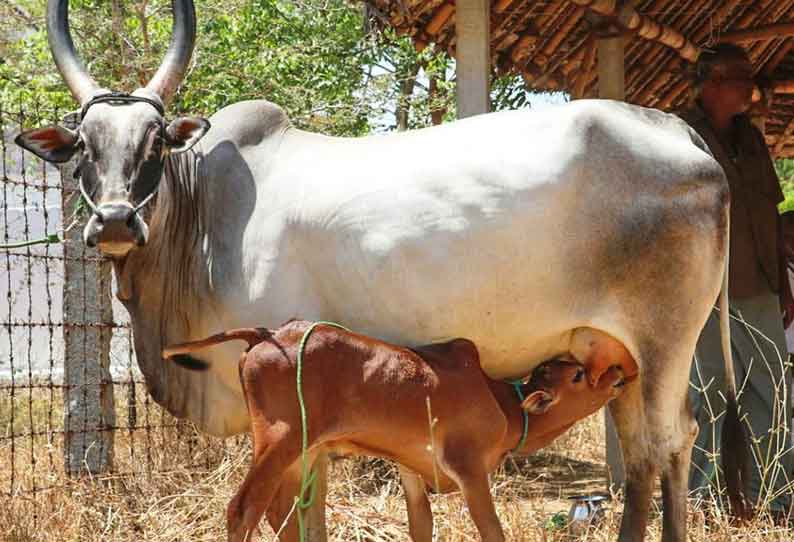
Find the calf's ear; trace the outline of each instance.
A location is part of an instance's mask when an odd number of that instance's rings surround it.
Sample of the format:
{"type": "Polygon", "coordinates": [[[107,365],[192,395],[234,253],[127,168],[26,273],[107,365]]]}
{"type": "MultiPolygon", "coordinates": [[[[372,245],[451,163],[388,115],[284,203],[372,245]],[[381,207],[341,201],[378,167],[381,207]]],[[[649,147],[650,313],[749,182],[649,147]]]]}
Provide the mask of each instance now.
{"type": "Polygon", "coordinates": [[[68,161],[80,147],[80,141],[77,132],[68,129],[57,125],[23,131],[15,139],[16,144],[48,162],[55,163],[63,163],[68,161]]]}
{"type": "Polygon", "coordinates": [[[544,390],[539,390],[531,393],[523,400],[521,405],[524,410],[529,413],[535,415],[545,414],[551,407],[556,402],[555,397],[552,393],[544,390]]]}
{"type": "Polygon", "coordinates": [[[203,137],[210,127],[210,122],[202,117],[180,117],[173,120],[167,127],[165,131],[166,142],[170,152],[175,154],[187,151],[191,148],[203,137]]]}

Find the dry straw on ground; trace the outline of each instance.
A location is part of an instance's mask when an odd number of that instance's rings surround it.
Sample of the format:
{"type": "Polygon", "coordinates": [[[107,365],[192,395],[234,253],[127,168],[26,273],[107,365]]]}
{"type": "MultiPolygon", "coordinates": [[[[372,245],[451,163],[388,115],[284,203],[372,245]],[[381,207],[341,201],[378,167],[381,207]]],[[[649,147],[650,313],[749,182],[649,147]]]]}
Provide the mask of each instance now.
{"type": "MultiPolygon", "coordinates": [[[[60,487],[16,496],[0,506],[0,539],[11,542],[116,541],[214,541],[224,539],[224,509],[247,469],[250,449],[246,437],[224,444],[184,429],[169,438],[192,439],[192,446],[165,446],[157,438],[150,450],[152,470],[149,474],[139,463],[141,455],[117,453],[116,469],[137,474],[133,476],[111,476],[90,480],[68,481],[55,477],[60,487]],[[202,469],[173,466],[178,464],[209,465],[202,469]],[[170,467],[169,473],[156,473],[158,464],[170,467]]],[[[492,490],[509,540],[539,542],[570,541],[559,521],[569,505],[565,498],[573,494],[597,492],[604,490],[603,421],[600,413],[577,425],[552,446],[525,460],[509,460],[493,478],[492,490]]],[[[408,541],[406,515],[398,479],[392,466],[380,460],[336,460],[331,465],[328,516],[331,541],[408,541]]],[[[776,527],[763,518],[744,528],[731,527],[721,515],[693,506],[689,517],[692,542],[720,541],[794,541],[794,531],[776,527]]],[[[437,541],[477,541],[478,537],[460,495],[431,497],[436,523],[437,541]]],[[[622,507],[615,501],[609,508],[603,521],[577,540],[590,541],[615,541],[622,507]]],[[[650,540],[659,540],[661,524],[657,505],[648,533],[650,540]]],[[[9,468],[0,467],[0,487],[8,488],[9,468]]],[[[36,445],[40,468],[47,464],[45,447],[36,445]]],[[[18,487],[26,487],[24,478],[33,476],[29,470],[16,473],[18,487]]],[[[117,450],[126,450],[128,435],[117,433],[117,450]]],[[[266,541],[272,539],[272,531],[263,526],[266,541]]],[[[61,446],[53,440],[56,458],[61,446]]],[[[36,475],[41,485],[43,472],[36,475]]]]}

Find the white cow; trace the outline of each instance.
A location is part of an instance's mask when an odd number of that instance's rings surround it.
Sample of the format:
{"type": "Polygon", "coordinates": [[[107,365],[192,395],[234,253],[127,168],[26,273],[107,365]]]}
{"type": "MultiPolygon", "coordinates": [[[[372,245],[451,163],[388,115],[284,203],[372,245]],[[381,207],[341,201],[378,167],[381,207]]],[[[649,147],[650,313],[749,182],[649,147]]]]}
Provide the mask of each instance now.
{"type": "MultiPolygon", "coordinates": [[[[640,376],[611,407],[621,441],[627,478],[627,500],[620,541],[643,540],[654,479],[662,474],[665,541],[685,541],[687,472],[696,427],[686,403],[689,369],[696,341],[723,283],[728,241],[728,186],[721,169],[697,134],[675,116],[610,101],[580,101],[539,112],[520,111],[489,114],[425,130],[356,139],[326,137],[294,129],[280,107],[265,101],[241,102],[222,109],[208,121],[190,116],[164,123],[162,108],[188,64],[195,22],[191,0],[175,0],[175,36],[167,61],[149,86],[130,95],[110,96],[98,88],[77,59],[68,32],[64,0],[51,0],[48,21],[55,61],[84,111],[78,132],[54,126],[22,133],[18,143],[48,160],[62,161],[84,148],[79,173],[93,213],[84,238],[114,259],[119,296],[131,314],[138,362],[153,398],[177,416],[189,418],[211,434],[231,435],[249,428],[236,368],[240,348],[232,343],[207,351],[212,372],[196,374],[163,362],[159,354],[165,345],[197,339],[228,328],[277,325],[292,317],[334,320],[360,332],[410,346],[465,336],[477,343],[485,371],[495,379],[525,376],[543,360],[569,352],[586,357],[590,332],[613,338],[628,350],[640,368],[640,376]],[[138,210],[160,186],[155,205],[145,221],[138,210]]],[[[274,509],[270,520],[277,523],[286,510],[274,509]]]]}

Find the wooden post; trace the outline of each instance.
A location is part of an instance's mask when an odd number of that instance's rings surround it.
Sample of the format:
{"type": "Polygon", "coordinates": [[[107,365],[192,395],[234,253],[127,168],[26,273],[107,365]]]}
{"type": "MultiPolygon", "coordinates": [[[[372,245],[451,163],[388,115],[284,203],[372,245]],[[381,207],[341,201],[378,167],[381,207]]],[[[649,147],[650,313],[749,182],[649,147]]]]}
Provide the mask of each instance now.
{"type": "Polygon", "coordinates": [[[462,118],[488,112],[490,107],[490,0],[458,0],[456,6],[455,22],[456,26],[456,43],[457,117],[462,118]]]}
{"type": "MultiPolygon", "coordinates": [[[[607,29],[597,40],[598,84],[598,92],[600,98],[619,100],[625,100],[625,84],[624,51],[625,43],[623,35],[616,31],[611,32],[607,29]]],[[[625,477],[620,446],[614,424],[608,407],[605,414],[606,453],[608,472],[608,490],[618,490],[624,487],[625,477]]]]}
{"type": "Polygon", "coordinates": [[[624,40],[624,36],[620,35],[607,37],[598,37],[597,42],[598,84],[599,98],[625,100],[624,40]]]}
{"type": "MultiPolygon", "coordinates": [[[[109,366],[113,317],[110,294],[111,270],[109,262],[102,261],[98,251],[86,248],[81,236],[86,217],[65,234],[64,245],[63,327],[64,341],[64,452],[65,470],[69,475],[96,474],[112,469],[113,459],[113,428],[115,424],[114,393],[109,366]]],[[[65,226],[70,223],[80,202],[79,182],[73,177],[78,156],[60,167],[62,183],[62,219],[65,226]]],[[[64,118],[64,124],[74,130],[77,126],[76,114],[64,118]]]]}

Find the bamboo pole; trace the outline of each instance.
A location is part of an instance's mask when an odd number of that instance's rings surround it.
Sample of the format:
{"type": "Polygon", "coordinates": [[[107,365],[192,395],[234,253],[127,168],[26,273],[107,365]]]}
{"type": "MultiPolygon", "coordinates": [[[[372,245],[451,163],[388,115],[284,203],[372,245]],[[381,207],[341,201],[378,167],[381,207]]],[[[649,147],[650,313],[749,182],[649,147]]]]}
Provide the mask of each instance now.
{"type": "Polygon", "coordinates": [[[770,77],[778,66],[788,54],[794,46],[794,40],[789,40],[782,43],[772,57],[767,61],[762,70],[762,72],[765,76],[770,77]]]}
{"type": "Polygon", "coordinates": [[[671,27],[658,23],[652,18],[642,14],[629,4],[618,6],[616,0],[569,0],[577,5],[587,8],[594,12],[604,16],[616,17],[619,24],[630,31],[636,32],[638,36],[644,39],[661,43],[677,51],[679,55],[690,62],[694,62],[699,54],[700,49],[679,32],[671,27]]]}
{"type": "Polygon", "coordinates": [[[597,48],[595,43],[595,39],[591,37],[591,39],[587,41],[585,56],[583,61],[572,91],[574,98],[579,99],[583,98],[587,84],[590,79],[589,75],[590,75],[595,66],[597,48]]]}
{"type": "Polygon", "coordinates": [[[775,93],[782,94],[794,94],[794,80],[780,80],[772,82],[772,87],[775,93]]]}
{"type": "Polygon", "coordinates": [[[721,41],[727,41],[737,43],[752,41],[766,40],[784,37],[794,36],[794,22],[788,22],[784,23],[777,23],[754,28],[737,30],[725,33],[721,37],[721,41]]]}
{"type": "Polygon", "coordinates": [[[508,53],[513,63],[517,64],[528,55],[530,46],[537,42],[538,36],[533,33],[531,34],[526,34],[520,37],[509,50],[508,53]]]}
{"type": "MultiPolygon", "coordinates": [[[[579,22],[585,13],[585,9],[579,6],[572,14],[562,25],[551,39],[547,43],[543,48],[541,52],[547,60],[556,51],[562,41],[567,37],[569,33],[579,22]]],[[[541,63],[545,65],[548,60],[541,63]]]]}
{"type": "Polygon", "coordinates": [[[497,13],[501,13],[505,11],[515,0],[499,0],[494,7],[494,11],[497,13]]]}
{"type": "Polygon", "coordinates": [[[455,9],[454,5],[450,4],[444,4],[435,12],[431,20],[426,26],[425,31],[428,35],[432,36],[436,35],[440,31],[450,18],[453,13],[454,13],[455,9]]]}
{"type": "Polygon", "coordinates": [[[684,92],[691,86],[690,82],[686,80],[682,80],[675,84],[672,88],[660,101],[657,107],[660,109],[665,110],[684,92]]]}
{"type": "MultiPolygon", "coordinates": [[[[631,47],[632,50],[629,55],[638,51],[641,53],[634,57],[635,61],[627,61],[627,88],[634,89],[634,101],[638,101],[635,97],[646,91],[653,98],[660,87],[656,87],[653,91],[647,91],[650,85],[655,85],[659,79],[669,79],[664,77],[656,77],[660,73],[666,70],[666,59],[669,49],[662,44],[658,47],[645,47],[641,44],[642,40],[634,40],[631,47]],[[641,69],[636,69],[640,61],[646,63],[641,69]]],[[[691,31],[696,24],[693,20],[695,18],[677,15],[668,24],[676,27],[683,33],[691,31]]],[[[685,13],[693,7],[691,2],[682,4],[675,0],[668,0],[664,2],[660,2],[655,9],[660,12],[664,12],[673,8],[680,9],[685,13]]],[[[699,43],[698,39],[692,39],[693,43],[699,43]]],[[[627,55],[627,59],[632,58],[627,55]]]]}

